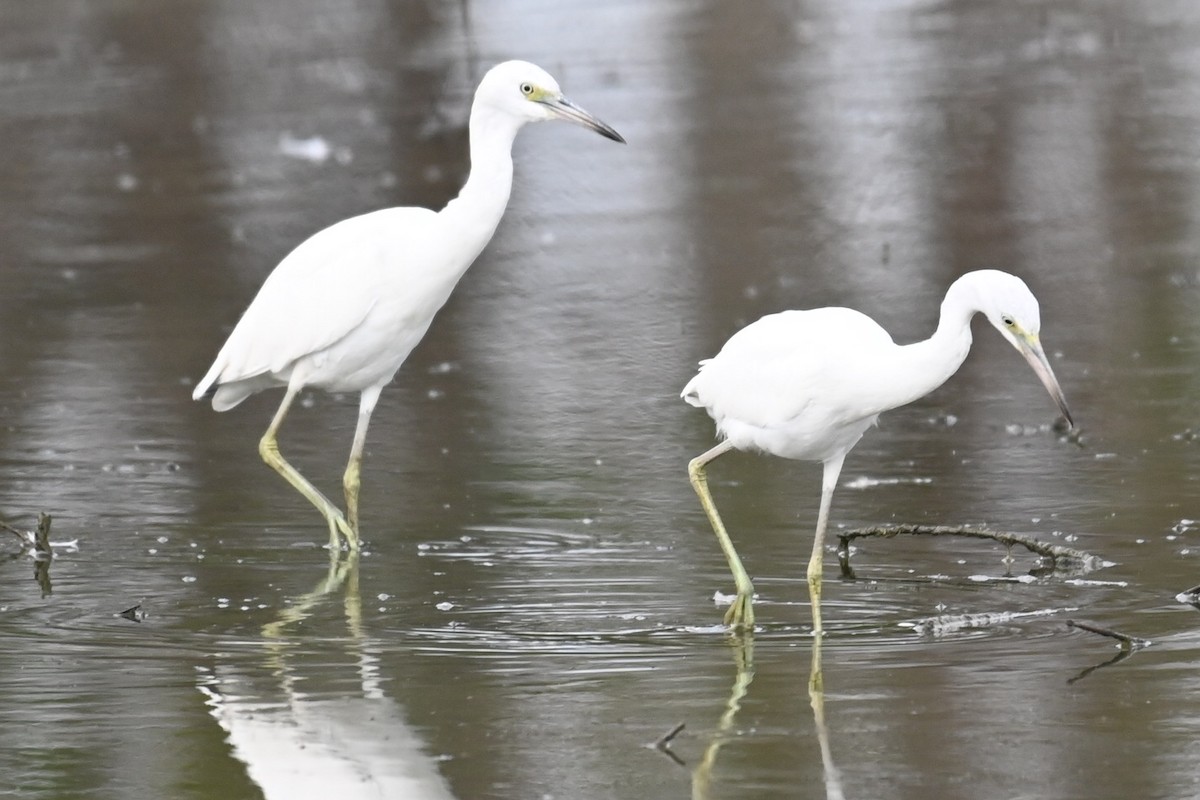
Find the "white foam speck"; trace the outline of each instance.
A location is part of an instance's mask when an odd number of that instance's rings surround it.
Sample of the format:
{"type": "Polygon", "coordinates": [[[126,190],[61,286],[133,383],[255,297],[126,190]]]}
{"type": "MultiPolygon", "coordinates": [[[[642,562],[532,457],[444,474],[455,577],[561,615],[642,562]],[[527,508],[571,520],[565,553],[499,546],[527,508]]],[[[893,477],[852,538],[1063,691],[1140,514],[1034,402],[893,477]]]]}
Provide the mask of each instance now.
{"type": "Polygon", "coordinates": [[[933,479],[929,477],[893,478],[873,478],[866,476],[861,476],[843,484],[843,487],[847,489],[864,489],[878,486],[891,485],[911,484],[916,485],[927,485],[933,483],[933,479]]]}
{"type": "Polygon", "coordinates": [[[719,591],[715,591],[713,597],[714,604],[718,606],[731,606],[737,595],[729,594],[725,594],[719,591]]]}
{"type": "Polygon", "coordinates": [[[286,131],[279,139],[279,150],[281,154],[293,158],[319,164],[328,160],[333,153],[333,149],[329,142],[322,137],[316,136],[305,138],[297,137],[286,131]]]}
{"type": "Polygon", "coordinates": [[[1035,583],[1038,579],[1032,575],[1023,575],[1007,577],[1001,576],[992,576],[977,574],[968,577],[968,580],[976,582],[1014,582],[1028,584],[1035,583]]]}

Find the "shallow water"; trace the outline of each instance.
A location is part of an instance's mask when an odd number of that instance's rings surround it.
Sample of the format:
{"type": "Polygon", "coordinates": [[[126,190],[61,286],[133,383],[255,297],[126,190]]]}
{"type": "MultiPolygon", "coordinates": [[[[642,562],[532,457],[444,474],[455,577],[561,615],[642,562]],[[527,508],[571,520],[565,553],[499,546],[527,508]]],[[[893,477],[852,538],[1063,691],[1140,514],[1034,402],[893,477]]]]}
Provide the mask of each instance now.
{"type": "MultiPolygon", "coordinates": [[[[1197,610],[1174,597],[1200,582],[1198,242],[1200,13],[1190,2],[1106,3],[556,3],[178,2],[168,16],[151,3],[51,1],[8,7],[0,33],[0,414],[0,518],[29,529],[39,510],[54,515],[52,538],[79,541],[54,559],[44,588],[8,533],[0,573],[0,789],[24,798],[246,797],[597,798],[693,797],[1186,797],[1198,793],[1197,610]],[[320,517],[259,460],[254,447],[280,396],[271,392],[220,416],[188,395],[270,268],[305,235],[343,217],[391,204],[443,204],[466,172],[465,118],[475,82],[490,63],[522,56],[554,71],[571,97],[625,134],[627,148],[565,125],[536,126],[520,134],[513,201],[497,235],[382,399],[372,424],[362,490],[366,552],[330,560],[320,517]],[[1078,444],[1053,434],[1054,405],[1001,339],[983,328],[963,370],[932,396],[885,416],[848,458],[832,517],[841,529],[898,523],[984,525],[1082,549],[1113,563],[1093,573],[1023,580],[1035,559],[985,541],[913,537],[856,541],[851,580],[827,554],[821,684],[815,686],[805,570],[820,483],[816,466],[735,453],[711,466],[714,493],[759,592],[757,635],[731,640],[713,597],[733,584],[686,477],[686,461],[712,444],[711,422],[676,396],[695,367],[741,325],[779,309],[835,304],[863,309],[905,342],[929,334],[944,287],[962,271],[995,265],[1023,275],[1042,301],[1043,339],[1083,432],[1078,444]],[[1084,620],[1153,642],[1131,654],[1065,620],[1084,620]],[[649,746],[683,722],[667,754],[649,746]]],[[[284,452],[320,486],[336,494],[355,421],[355,398],[313,394],[296,405],[280,438],[284,452]]]]}

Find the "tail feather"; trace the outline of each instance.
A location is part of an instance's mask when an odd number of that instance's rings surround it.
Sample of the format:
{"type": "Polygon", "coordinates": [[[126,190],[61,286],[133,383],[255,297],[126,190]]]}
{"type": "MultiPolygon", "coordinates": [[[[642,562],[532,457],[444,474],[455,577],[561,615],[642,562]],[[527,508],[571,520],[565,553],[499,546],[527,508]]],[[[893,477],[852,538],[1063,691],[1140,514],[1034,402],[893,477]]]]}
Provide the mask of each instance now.
{"type": "Polygon", "coordinates": [[[702,374],[696,374],[683,389],[680,396],[683,400],[694,407],[703,408],[705,404],[700,400],[699,393],[699,387],[697,386],[702,374]]]}
{"type": "Polygon", "coordinates": [[[223,369],[224,365],[219,357],[205,375],[196,385],[191,398],[196,401],[212,396],[216,390],[219,376],[223,369]]]}
{"type": "Polygon", "coordinates": [[[683,400],[694,407],[705,408],[706,404],[699,398],[703,388],[699,385],[704,375],[705,369],[713,360],[712,358],[706,358],[699,361],[699,369],[697,373],[687,384],[683,389],[680,396],[683,400]]]}
{"type": "Polygon", "coordinates": [[[253,394],[280,384],[268,374],[263,374],[222,382],[220,377],[225,365],[219,359],[193,390],[193,400],[211,399],[213,409],[220,412],[232,409],[253,394]]]}
{"type": "Polygon", "coordinates": [[[212,407],[219,412],[226,411],[235,407],[251,395],[274,384],[273,382],[261,377],[257,379],[247,379],[219,385],[212,393],[212,407]]]}

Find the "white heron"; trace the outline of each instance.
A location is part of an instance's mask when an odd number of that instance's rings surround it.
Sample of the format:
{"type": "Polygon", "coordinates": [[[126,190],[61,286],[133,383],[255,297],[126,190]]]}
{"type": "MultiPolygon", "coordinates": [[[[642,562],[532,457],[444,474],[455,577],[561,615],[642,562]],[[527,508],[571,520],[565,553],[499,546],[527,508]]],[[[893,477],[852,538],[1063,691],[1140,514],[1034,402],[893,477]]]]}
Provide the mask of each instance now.
{"type": "Polygon", "coordinates": [[[912,402],[936,389],[958,370],[972,345],[971,320],[979,312],[1024,356],[1052,397],[1069,426],[1074,425],[1065,398],[1039,341],[1040,322],[1038,301],[1020,278],[998,270],[979,270],[962,275],[949,288],[942,303],[938,327],[930,339],[898,346],[881,326],[859,311],[837,307],[789,311],[768,315],[735,333],[715,357],[701,362],[699,373],[684,387],[681,397],[692,406],[705,408],[715,422],[722,442],[689,462],[689,475],[735,578],[736,596],[724,619],[733,628],[753,629],[752,583],[721,520],[706,484],[706,464],[732,449],[759,451],[791,459],[823,462],[822,492],[815,535],[807,576],[813,600],[814,632],[821,634],[819,602],[824,538],[832,497],[846,455],[883,412],[912,402]]]}
{"type": "Polygon", "coordinates": [[[511,150],[516,135],[525,123],[557,119],[575,122],[619,143],[625,140],[612,128],[565,98],[554,78],[534,64],[510,60],[488,70],[475,93],[469,119],[470,175],[457,197],[439,212],[419,207],[389,208],[343,220],[314,234],[289,253],[270,274],[193,393],[197,401],[211,392],[213,409],[227,411],[261,389],[285,386],[284,398],[259,444],[260,456],[321,511],[329,525],[332,546],[337,546],[339,530],[352,550],[359,547],[358,499],[363,448],[370,418],[382,390],[420,340],[462,276],[492,237],[509,200],[513,171],[511,150]],[[358,419],[343,485],[346,501],[345,515],[280,455],[276,435],[297,393],[306,386],[334,392],[361,392],[358,419]]]}

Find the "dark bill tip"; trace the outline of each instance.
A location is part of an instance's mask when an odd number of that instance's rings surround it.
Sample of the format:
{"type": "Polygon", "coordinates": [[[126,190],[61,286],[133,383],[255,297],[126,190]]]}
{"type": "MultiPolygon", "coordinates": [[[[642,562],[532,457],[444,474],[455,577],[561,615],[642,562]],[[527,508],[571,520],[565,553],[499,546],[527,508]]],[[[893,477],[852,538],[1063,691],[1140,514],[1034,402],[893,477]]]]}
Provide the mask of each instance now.
{"type": "Polygon", "coordinates": [[[548,108],[560,118],[580,125],[596,132],[608,139],[621,143],[626,143],[624,137],[609,125],[565,98],[548,98],[542,101],[548,108]]]}

